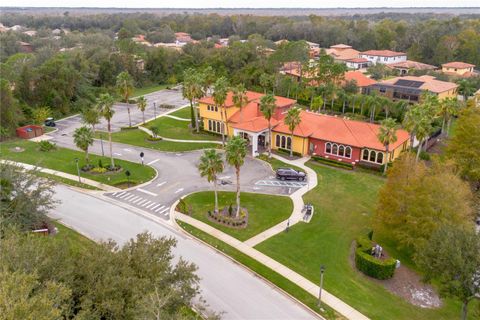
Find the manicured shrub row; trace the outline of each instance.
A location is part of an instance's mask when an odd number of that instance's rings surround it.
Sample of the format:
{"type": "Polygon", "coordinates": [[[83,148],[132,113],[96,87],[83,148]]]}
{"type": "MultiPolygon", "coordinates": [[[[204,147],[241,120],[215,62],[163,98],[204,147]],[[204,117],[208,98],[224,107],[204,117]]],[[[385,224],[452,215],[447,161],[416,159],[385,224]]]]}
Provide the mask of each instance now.
{"type": "Polygon", "coordinates": [[[328,159],[318,156],[312,156],[312,159],[320,163],[326,164],[332,166],[341,168],[346,169],[352,170],[353,169],[353,165],[349,163],[337,161],[337,160],[328,159]]]}
{"type": "MultiPolygon", "coordinates": [[[[290,155],[290,150],[282,148],[278,148],[277,151],[284,154],[290,155]]],[[[298,152],[293,151],[293,153],[292,151],[293,156],[302,157],[302,154],[298,152]]]]}
{"type": "Polygon", "coordinates": [[[133,126],[129,127],[131,126],[125,126],[127,127],[122,127],[119,129],[123,131],[125,130],[129,130],[138,129],[138,126],[133,126]]]}
{"type": "Polygon", "coordinates": [[[215,214],[210,211],[208,211],[208,217],[221,224],[228,226],[240,228],[242,227],[246,227],[247,222],[246,217],[247,216],[243,215],[238,218],[226,216],[219,214],[215,214]]]}
{"type": "Polygon", "coordinates": [[[361,237],[356,240],[357,247],[355,251],[355,263],[358,270],[367,275],[374,278],[382,280],[388,279],[393,277],[395,271],[396,265],[396,260],[392,258],[383,259],[378,259],[371,255],[371,251],[373,244],[367,237],[361,237]]]}

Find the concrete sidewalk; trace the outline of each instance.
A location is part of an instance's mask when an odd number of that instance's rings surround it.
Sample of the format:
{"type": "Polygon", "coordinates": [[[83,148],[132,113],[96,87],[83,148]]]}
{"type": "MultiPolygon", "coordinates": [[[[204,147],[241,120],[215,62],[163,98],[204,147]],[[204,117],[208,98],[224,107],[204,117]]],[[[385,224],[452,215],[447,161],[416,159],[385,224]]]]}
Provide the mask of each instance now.
{"type": "MultiPolygon", "coordinates": [[[[74,181],[78,181],[78,176],[59,171],[41,167],[36,166],[24,163],[11,161],[7,160],[0,160],[1,163],[3,163],[20,166],[27,170],[31,170],[35,169],[40,172],[49,174],[57,176],[74,181]]],[[[112,192],[121,191],[121,189],[108,185],[89,179],[85,178],[81,178],[81,183],[95,187],[105,191],[112,192]]]]}
{"type": "MultiPolygon", "coordinates": [[[[278,262],[237,239],[214,228],[209,225],[202,222],[191,217],[175,211],[175,218],[191,225],[201,230],[233,247],[243,253],[263,264],[297,285],[314,296],[318,298],[319,290],[319,286],[278,262]]],[[[322,302],[326,303],[327,305],[348,319],[355,320],[367,320],[369,318],[325,290],[323,288],[322,293],[322,302]]]]}
{"type": "Polygon", "coordinates": [[[168,114],[165,114],[167,115],[163,115],[166,117],[181,121],[189,122],[192,120],[188,119],[179,117],[168,114]]]}
{"type": "Polygon", "coordinates": [[[302,221],[304,213],[302,211],[304,206],[303,195],[317,186],[318,180],[315,172],[304,164],[311,158],[306,157],[295,160],[288,160],[272,153],[272,157],[288,164],[302,168],[307,173],[308,181],[307,185],[299,189],[290,195],[294,206],[292,214],[289,218],[245,241],[244,243],[252,248],[259,243],[285,230],[288,222],[290,226],[302,221]]]}
{"type": "MultiPolygon", "coordinates": [[[[213,140],[214,141],[206,140],[184,140],[167,138],[157,135],[157,137],[162,139],[162,140],[174,142],[185,143],[207,143],[218,144],[222,144],[222,142],[213,140]]],[[[138,126],[138,129],[142,131],[143,131],[151,136],[153,136],[153,134],[151,130],[142,126],[138,126]]]]}

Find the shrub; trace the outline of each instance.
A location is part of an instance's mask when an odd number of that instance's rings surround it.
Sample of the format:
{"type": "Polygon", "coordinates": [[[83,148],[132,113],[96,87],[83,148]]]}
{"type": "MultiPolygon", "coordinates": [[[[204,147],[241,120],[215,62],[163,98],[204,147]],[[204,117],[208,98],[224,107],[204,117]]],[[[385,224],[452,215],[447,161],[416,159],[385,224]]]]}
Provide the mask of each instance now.
{"type": "MultiPolygon", "coordinates": [[[[290,150],[282,148],[278,148],[277,151],[284,154],[290,155],[290,150]]],[[[293,156],[302,157],[302,154],[298,152],[293,151],[293,153],[292,151],[293,156]]]]}
{"type": "Polygon", "coordinates": [[[45,152],[51,151],[56,149],[56,144],[54,143],[52,143],[46,140],[44,140],[39,142],[40,151],[45,152]]]}
{"type": "Polygon", "coordinates": [[[382,260],[375,257],[371,255],[371,249],[373,244],[368,238],[364,237],[360,237],[356,239],[357,247],[355,251],[355,263],[358,270],[367,275],[374,278],[382,280],[388,279],[393,277],[395,271],[396,265],[396,260],[393,258],[389,258],[382,260]]]}
{"type": "Polygon", "coordinates": [[[187,206],[185,200],[182,198],[181,198],[178,203],[176,209],[178,212],[186,214],[187,212],[187,206]]]}
{"type": "Polygon", "coordinates": [[[350,163],[338,161],[336,160],[328,159],[318,156],[312,156],[312,159],[320,163],[325,164],[331,166],[352,170],[353,169],[353,165],[350,163]]]}
{"type": "Polygon", "coordinates": [[[98,162],[98,166],[99,168],[103,168],[104,167],[103,164],[102,159],[99,159],[98,162]]]}
{"type": "Polygon", "coordinates": [[[424,151],[421,151],[419,157],[422,160],[426,161],[430,161],[431,159],[431,157],[429,153],[424,151]]]}
{"type": "Polygon", "coordinates": [[[91,171],[89,172],[93,173],[102,174],[106,172],[107,170],[106,168],[102,167],[95,167],[89,170],[91,171]]]}
{"type": "Polygon", "coordinates": [[[138,126],[128,126],[124,127],[122,127],[119,129],[123,131],[125,130],[129,130],[138,129],[138,126]]]}

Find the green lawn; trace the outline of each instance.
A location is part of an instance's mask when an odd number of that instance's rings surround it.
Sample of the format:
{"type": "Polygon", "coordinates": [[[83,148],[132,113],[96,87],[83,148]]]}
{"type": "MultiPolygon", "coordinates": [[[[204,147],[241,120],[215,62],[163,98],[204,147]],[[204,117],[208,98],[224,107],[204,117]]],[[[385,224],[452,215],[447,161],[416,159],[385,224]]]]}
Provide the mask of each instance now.
{"type": "Polygon", "coordinates": [[[73,180],[58,176],[42,172],[37,172],[36,175],[40,177],[44,177],[53,181],[67,185],[90,190],[101,190],[93,186],[78,182],[78,180],[73,180]]]}
{"type": "MultiPolygon", "coordinates": [[[[323,263],[326,267],[324,288],[372,319],[455,319],[460,317],[460,304],[448,299],[444,301],[444,306],[438,309],[424,309],[411,305],[401,298],[392,294],[382,286],[368,279],[352,267],[349,261],[352,242],[357,236],[368,232],[371,218],[375,205],[378,191],[384,180],[377,176],[366,173],[338,170],[314,164],[309,164],[318,174],[318,186],[304,196],[305,202],[315,205],[315,215],[309,224],[299,223],[292,227],[289,233],[282,233],[263,242],[256,246],[257,249],[299,273],[315,283],[319,282],[319,268],[323,263]]],[[[397,252],[387,245],[382,243],[388,252],[397,252]]]]}
{"type": "Polygon", "coordinates": [[[186,106],[188,107],[184,107],[172,113],[170,113],[170,115],[186,119],[190,119],[191,115],[190,106],[186,106]]]}
{"type": "Polygon", "coordinates": [[[188,127],[190,122],[183,121],[174,119],[167,117],[161,117],[149,122],[147,126],[150,130],[153,127],[157,127],[159,130],[159,135],[163,137],[174,139],[187,140],[198,140],[219,141],[221,137],[214,135],[201,132],[197,134],[188,127]]]}
{"type": "Polygon", "coordinates": [[[314,311],[320,314],[327,319],[344,319],[337,314],[334,310],[323,304],[324,313],[320,311],[317,305],[317,299],[297,285],[264,265],[218,239],[186,223],[177,220],[178,225],[183,229],[195,237],[224,253],[251,270],[297,299],[314,311]]]}
{"type": "Polygon", "coordinates": [[[57,241],[66,242],[73,251],[78,252],[91,249],[96,243],[73,230],[54,220],[54,225],[58,228],[59,232],[53,237],[46,238],[48,239],[53,239],[53,241],[57,241]]]}
{"type": "MultiPolygon", "coordinates": [[[[248,226],[244,229],[235,229],[212,222],[207,217],[207,211],[213,211],[214,205],[214,194],[211,190],[192,194],[188,196],[184,199],[187,205],[191,207],[193,217],[210,225],[242,241],[244,241],[288,218],[291,214],[293,209],[293,204],[290,198],[283,196],[267,195],[255,193],[241,193],[241,206],[247,208],[249,215],[248,226]]],[[[219,192],[218,197],[220,210],[226,206],[235,205],[235,199],[236,193],[232,192],[219,192]]]]}
{"type": "MultiPolygon", "coordinates": [[[[74,158],[78,158],[80,167],[82,167],[85,163],[83,152],[57,147],[57,149],[49,152],[41,152],[37,143],[24,140],[14,140],[0,144],[1,154],[1,159],[16,161],[56,170],[72,174],[77,175],[77,170],[74,158]],[[22,152],[15,152],[10,150],[17,146],[26,149],[22,152]]],[[[130,179],[131,185],[144,183],[154,178],[155,174],[155,170],[151,167],[131,162],[116,159],[114,164],[122,166],[123,171],[111,174],[92,174],[81,172],[81,176],[96,181],[113,186],[126,184],[127,180],[124,172],[128,169],[131,173],[130,179]]],[[[90,155],[90,162],[97,165],[100,159],[101,159],[104,166],[108,166],[111,160],[107,157],[103,157],[94,155],[90,155]]]]}
{"type": "MultiPolygon", "coordinates": [[[[145,140],[148,138],[148,134],[138,129],[131,129],[127,130],[123,130],[112,134],[112,140],[116,142],[144,147],[154,149],[161,151],[176,152],[190,151],[195,150],[211,148],[217,148],[221,146],[219,144],[209,143],[195,143],[173,142],[164,140],[152,142],[145,140]]],[[[96,138],[100,138],[100,133],[96,131],[96,138]]],[[[107,134],[103,133],[104,140],[107,140],[107,134]]]]}
{"type": "Polygon", "coordinates": [[[282,161],[272,157],[268,159],[268,155],[263,154],[258,157],[258,158],[269,163],[272,167],[275,172],[278,168],[286,168],[286,167],[295,169],[296,170],[302,172],[304,172],[304,170],[296,166],[288,164],[282,161]]]}
{"type": "Polygon", "coordinates": [[[157,91],[162,90],[169,86],[170,85],[165,84],[161,84],[159,85],[155,85],[147,86],[139,88],[136,88],[133,90],[132,97],[136,97],[141,96],[157,91]]]}

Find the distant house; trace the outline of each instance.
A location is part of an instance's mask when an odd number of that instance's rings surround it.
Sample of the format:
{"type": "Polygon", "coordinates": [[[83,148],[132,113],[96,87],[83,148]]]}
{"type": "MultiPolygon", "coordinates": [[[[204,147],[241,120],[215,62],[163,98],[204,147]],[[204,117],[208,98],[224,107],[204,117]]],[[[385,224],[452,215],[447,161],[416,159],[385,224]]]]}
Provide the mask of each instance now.
{"type": "Polygon", "coordinates": [[[406,100],[412,103],[416,103],[420,101],[421,94],[426,91],[437,95],[439,99],[444,99],[448,97],[457,97],[458,85],[454,83],[438,80],[432,76],[425,75],[420,77],[410,76],[398,77],[382,81],[372,85],[371,89],[376,91],[380,94],[394,100],[406,100]]]}
{"type": "Polygon", "coordinates": [[[320,49],[320,45],[317,43],[306,41],[306,42],[310,49],[320,49]]]}
{"type": "Polygon", "coordinates": [[[152,46],[152,44],[148,41],[146,40],[145,35],[141,34],[132,38],[132,41],[138,44],[144,45],[147,46],[152,46]]]}
{"type": "Polygon", "coordinates": [[[221,38],[218,43],[223,47],[228,47],[229,45],[229,38],[221,38]]]}
{"type": "Polygon", "coordinates": [[[20,51],[24,53],[29,53],[33,52],[33,48],[31,44],[26,42],[19,41],[17,42],[20,48],[20,51]]]}
{"type": "Polygon", "coordinates": [[[326,54],[332,56],[335,61],[345,63],[350,60],[354,59],[358,59],[359,55],[359,51],[352,48],[351,46],[343,44],[336,44],[338,45],[333,45],[329,48],[325,50],[326,54]]]}
{"type": "Polygon", "coordinates": [[[31,37],[33,37],[37,35],[37,31],[33,30],[29,30],[29,31],[22,32],[25,34],[31,37]]]}
{"type": "Polygon", "coordinates": [[[193,41],[190,34],[189,33],[181,32],[176,32],[175,35],[176,41],[175,41],[177,44],[182,46],[193,41]]]}
{"type": "Polygon", "coordinates": [[[286,39],[282,39],[274,42],[276,46],[279,46],[290,42],[286,39]]]}
{"type": "Polygon", "coordinates": [[[371,85],[378,83],[375,80],[368,77],[363,73],[359,71],[347,71],[344,75],[343,85],[344,83],[351,81],[355,81],[356,84],[358,88],[358,93],[368,94],[371,85]]]}
{"type": "Polygon", "coordinates": [[[369,60],[371,63],[376,64],[378,63],[383,64],[389,64],[407,61],[407,54],[402,52],[397,52],[389,50],[369,50],[360,53],[358,57],[369,60]]]}
{"type": "Polygon", "coordinates": [[[475,65],[467,63],[461,62],[451,62],[443,64],[442,65],[442,72],[448,74],[461,76],[466,77],[466,76],[470,76],[473,74],[475,65]]]}
{"type": "Polygon", "coordinates": [[[62,30],[57,28],[57,29],[52,30],[52,32],[50,32],[54,35],[60,35],[62,31],[62,30]]]}
{"type": "Polygon", "coordinates": [[[390,64],[388,64],[388,67],[399,71],[401,76],[402,75],[406,75],[411,70],[428,71],[432,71],[438,69],[436,66],[431,65],[418,62],[410,60],[405,60],[407,61],[398,62],[390,64]]]}
{"type": "Polygon", "coordinates": [[[345,63],[348,68],[351,69],[357,70],[364,69],[368,68],[371,64],[371,63],[368,59],[362,58],[354,58],[346,60],[345,59],[345,63]]]}

